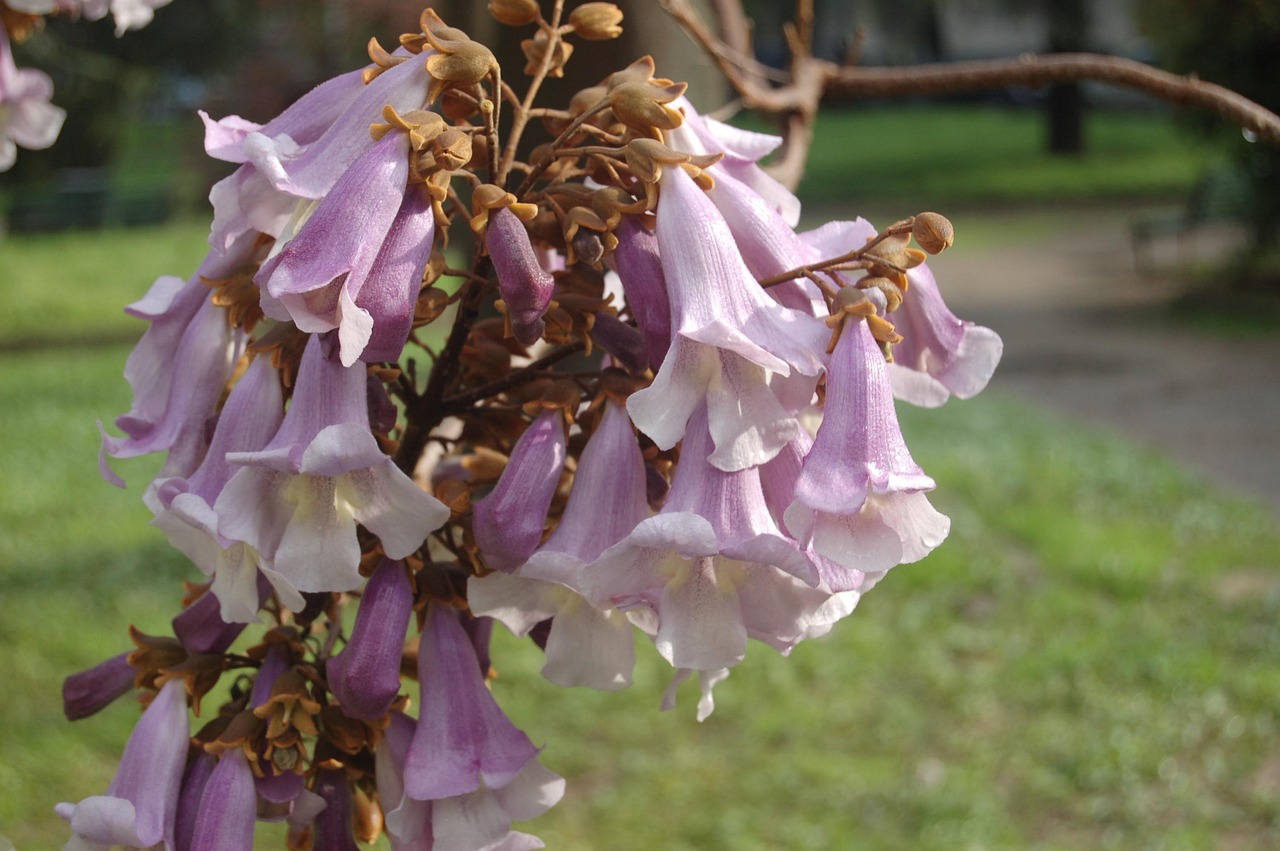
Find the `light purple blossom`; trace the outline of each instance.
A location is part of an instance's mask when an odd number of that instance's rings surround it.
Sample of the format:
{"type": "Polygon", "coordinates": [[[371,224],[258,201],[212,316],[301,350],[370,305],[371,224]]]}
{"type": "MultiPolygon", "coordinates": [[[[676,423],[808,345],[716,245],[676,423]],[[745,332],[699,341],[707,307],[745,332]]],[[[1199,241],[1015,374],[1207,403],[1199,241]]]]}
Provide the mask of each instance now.
{"type": "MultiPolygon", "coordinates": [[[[220,602],[219,619],[227,624],[254,622],[264,595],[261,586],[261,558],[253,545],[218,532],[218,515],[213,506],[238,469],[227,461],[228,453],[261,450],[278,430],[283,418],[283,399],[279,378],[268,357],[257,357],[239,380],[224,405],[203,463],[187,478],[173,477],[158,479],[154,491],[154,524],[163,531],[172,544],[194,562],[206,576],[214,578],[210,597],[220,602]]],[[[286,597],[290,592],[290,586],[280,586],[286,597]]],[[[197,606],[212,605],[197,601],[197,606]]],[[[289,600],[299,606],[298,599],[289,600]]]]}
{"type": "Polygon", "coordinates": [[[728,472],[767,462],[800,428],[769,387],[770,375],[815,375],[820,371],[825,329],[817,319],[779,305],[764,293],[736,250],[731,232],[717,208],[680,168],[664,169],[656,233],[676,337],[651,386],[630,396],[627,409],[635,423],[661,448],[670,448],[681,439],[694,408],[706,401],[714,447],[711,463],[728,472]]]}
{"type": "Polygon", "coordinates": [[[100,473],[109,481],[123,487],[123,481],[110,470],[105,457],[127,458],[155,452],[170,451],[160,477],[191,475],[203,458],[209,441],[207,425],[216,417],[218,400],[244,345],[244,333],[229,326],[224,311],[211,302],[211,290],[201,279],[216,280],[230,276],[252,256],[253,238],[245,238],[226,254],[211,252],[187,282],[169,275],[158,278],[143,298],[127,307],[126,313],[152,322],[126,361],[125,376],[134,392],[131,410],[114,421],[125,437],[109,436],[104,429],[99,462],[100,473]]]}
{"type": "Polygon", "coordinates": [[[845,567],[870,574],[887,570],[897,564],[917,561],[942,542],[949,530],[949,520],[932,508],[923,492],[936,486],[912,458],[899,429],[883,357],[865,322],[853,321],[846,325],[830,361],[824,418],[795,487],[794,501],[784,514],[787,528],[798,540],[821,555],[845,567]]]}
{"type": "Polygon", "coordinates": [[[257,796],[253,771],[242,749],[230,748],[222,753],[204,788],[193,830],[191,847],[203,851],[233,851],[252,848],[257,807],[257,796]]]}
{"type": "Polygon", "coordinates": [[[549,680],[563,686],[581,685],[601,689],[621,689],[630,684],[635,652],[629,619],[611,607],[594,608],[573,589],[581,585],[580,571],[608,548],[626,536],[648,515],[643,458],[624,408],[608,401],[601,421],[582,453],[568,502],[556,530],[515,574],[494,573],[468,581],[468,600],[473,614],[493,616],[517,635],[525,635],[540,622],[554,617],[546,644],[546,662],[541,672],[549,680]]]}
{"type": "Polygon", "coordinates": [[[19,69],[14,62],[7,33],[0,26],[0,172],[8,170],[16,160],[17,145],[32,150],[48,148],[57,138],[65,117],[65,111],[49,102],[53,92],[52,79],[43,72],[31,69],[19,69]]]}
{"type": "Polygon", "coordinates": [[[485,788],[453,798],[430,801],[417,801],[404,794],[404,765],[415,731],[415,722],[402,713],[393,712],[383,742],[375,754],[378,791],[386,812],[385,826],[393,851],[524,851],[545,847],[537,837],[510,830],[511,821],[536,817],[554,805],[564,793],[564,780],[534,761],[529,762],[509,785],[497,790],[485,788]]]}
{"type": "Polygon", "coordinates": [[[419,650],[420,718],[404,762],[404,788],[406,796],[424,802],[470,794],[482,788],[501,789],[509,785],[538,754],[538,749],[508,720],[487,688],[471,643],[459,621],[459,613],[436,602],[430,603],[419,650]]]}
{"type": "Polygon", "coordinates": [[[417,186],[407,192],[409,142],[405,133],[392,132],[362,154],[340,178],[293,237],[262,266],[255,279],[265,292],[262,307],[272,318],[294,321],[300,330],[316,334],[337,328],[343,366],[353,365],[376,335],[372,360],[397,358],[410,330],[416,298],[434,239],[434,217],[429,200],[417,186]]]}
{"type": "Polygon", "coordinates": [[[449,519],[449,509],[418,487],[383,454],[369,428],[366,371],[362,364],[347,368],[327,357],[321,339],[313,336],[303,354],[291,403],[276,436],[260,451],[227,453],[227,461],[241,468],[223,488],[214,507],[221,536],[246,543],[259,555],[260,566],[279,593],[287,589],[294,605],[301,603],[299,592],[347,591],[358,587],[363,580],[359,573],[360,549],[355,526],[358,521],[379,537],[387,557],[400,559],[418,550],[428,534],[449,519]]]}
{"type": "Polygon", "coordinates": [[[238,170],[214,186],[209,196],[215,212],[209,242],[216,248],[225,247],[245,233],[257,230],[278,238],[286,235],[308,215],[316,200],[324,197],[353,163],[375,143],[369,132],[370,124],[381,121],[384,105],[405,112],[422,107],[430,78],[420,62],[401,62],[365,85],[359,71],[348,72],[316,87],[267,124],[260,127],[233,115],[214,122],[205,115],[206,151],[213,157],[242,165],[238,170]]]}
{"type": "Polygon", "coordinates": [[[560,481],[566,450],[563,414],[557,410],[547,410],[538,416],[516,443],[506,467],[494,489],[473,506],[473,528],[477,545],[487,565],[494,570],[512,572],[531,556],[540,543],[550,504],[560,481]]]}
{"type": "Polygon", "coordinates": [[[148,849],[162,843],[168,850],[174,847],[175,818],[189,744],[189,728],[185,684],[180,680],[169,680],[159,692],[136,724],[126,747],[118,770],[105,795],[86,798],[77,804],[61,803],[55,808],[58,815],[70,822],[74,835],[66,847],[75,851],[105,851],[109,846],[122,845],[129,848],[148,849]]]}
{"type": "Polygon", "coordinates": [[[640,522],[627,538],[604,552],[598,561],[581,571],[584,595],[595,605],[650,606],[659,618],[654,642],[660,654],[675,667],[709,672],[731,667],[743,658],[749,635],[785,651],[805,636],[811,615],[826,601],[828,594],[814,588],[819,579],[811,559],[783,534],[768,512],[756,467],[726,473],[707,461],[711,440],[704,405],[691,417],[672,489],[660,514],[640,522]]]}

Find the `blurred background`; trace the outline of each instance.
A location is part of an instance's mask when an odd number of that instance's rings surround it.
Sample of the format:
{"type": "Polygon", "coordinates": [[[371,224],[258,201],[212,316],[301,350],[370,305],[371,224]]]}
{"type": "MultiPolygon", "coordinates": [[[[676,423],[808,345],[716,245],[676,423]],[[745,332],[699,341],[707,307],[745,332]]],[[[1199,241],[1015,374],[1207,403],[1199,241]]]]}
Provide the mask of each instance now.
{"type": "MultiPolygon", "coordinates": [[[[633,688],[619,695],[563,690],[540,680],[537,648],[504,635],[496,638],[497,697],[570,783],[565,801],[529,828],[555,849],[1264,848],[1280,846],[1280,531],[1280,251],[1280,154],[1203,114],[1187,114],[1129,92],[1092,84],[984,92],[957,98],[828,105],[822,112],[801,194],[805,227],[860,215],[880,224],[930,208],[956,223],[956,247],[930,263],[954,311],[1004,336],[1006,357],[987,393],[934,411],[900,410],[913,455],[940,484],[933,502],[953,519],[952,538],[926,561],[895,570],[830,637],[802,645],[786,660],[759,644],[716,692],[717,713],[698,726],[689,690],[673,714],[656,712],[669,670],[645,647],[633,688]]],[[[0,683],[0,834],[22,850],[61,847],[68,833],[51,806],[105,789],[137,712],[127,700],[73,726],[60,717],[61,678],[128,648],[126,624],[164,635],[193,569],[168,547],[139,501],[158,459],[117,463],[130,488],[120,493],[96,476],[97,429],[129,407],[122,366],[143,325],[120,312],[162,274],[190,275],[206,249],[209,187],[230,169],[203,156],[197,109],[264,122],[322,79],[365,62],[364,42],[416,29],[417,0],[173,0],[146,29],[115,38],[109,22],[57,21],[14,50],[19,65],[47,70],[69,119],[50,151],[24,151],[0,181],[0,453],[0,683]]],[[[987,58],[1053,50],[1088,50],[1127,56],[1231,86],[1274,110],[1280,107],[1280,7],[1267,0],[971,0],[815,0],[817,55],[872,65],[987,58]]],[[[691,98],[704,111],[730,104],[732,93],[652,0],[620,0],[628,33],[618,42],[579,45],[567,79],[546,87],[548,105],[648,52],[662,75],[691,81],[691,98]]],[[[434,3],[445,20],[494,45],[518,91],[521,36],[490,21],[481,2],[434,3]]],[[[787,2],[746,1],[759,57],[784,66],[787,2]]],[[[739,112],[733,122],[769,130],[759,119],[739,112]]]]}

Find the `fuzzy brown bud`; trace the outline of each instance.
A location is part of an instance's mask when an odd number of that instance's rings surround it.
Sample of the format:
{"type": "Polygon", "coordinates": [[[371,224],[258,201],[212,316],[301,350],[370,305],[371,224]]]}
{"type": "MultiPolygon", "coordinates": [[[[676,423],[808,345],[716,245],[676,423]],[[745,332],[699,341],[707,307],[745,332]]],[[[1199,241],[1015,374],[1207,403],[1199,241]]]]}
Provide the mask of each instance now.
{"type": "Polygon", "coordinates": [[[621,22],[624,14],[615,4],[607,2],[588,2],[574,9],[569,18],[569,23],[575,34],[587,40],[600,41],[614,39],[622,34],[621,22]]]}
{"type": "Polygon", "coordinates": [[[501,23],[510,26],[521,26],[531,23],[537,19],[540,10],[536,0],[490,0],[488,7],[489,14],[501,23]]]}
{"type": "Polygon", "coordinates": [[[922,250],[930,254],[938,254],[950,247],[953,243],[954,237],[954,230],[952,224],[945,216],[932,212],[923,212],[915,217],[912,232],[913,237],[922,250]]]}
{"type": "MultiPolygon", "coordinates": [[[[524,71],[526,75],[532,76],[537,73],[549,48],[550,40],[545,32],[540,31],[532,38],[521,41],[521,47],[527,61],[524,71]]],[[[564,75],[564,67],[573,52],[573,46],[562,39],[557,39],[548,69],[548,76],[561,79],[564,75]]]]}

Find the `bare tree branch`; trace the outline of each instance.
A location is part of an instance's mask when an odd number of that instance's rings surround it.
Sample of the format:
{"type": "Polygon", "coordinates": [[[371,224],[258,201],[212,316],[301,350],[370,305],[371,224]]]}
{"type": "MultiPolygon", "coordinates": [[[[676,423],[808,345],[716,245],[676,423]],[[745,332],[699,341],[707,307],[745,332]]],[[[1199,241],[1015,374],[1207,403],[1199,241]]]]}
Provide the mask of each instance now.
{"type": "Polygon", "coordinates": [[[714,62],[740,96],[745,107],[779,118],[784,127],[784,148],[771,170],[776,178],[793,189],[801,178],[819,103],[824,100],[850,100],[958,93],[1019,85],[1037,87],[1060,82],[1091,80],[1133,89],[1174,104],[1205,109],[1275,145],[1280,145],[1280,116],[1230,89],[1189,76],[1178,76],[1132,60],[1096,54],[1076,53],[1023,56],[1011,59],[899,67],[842,66],[801,53],[794,56],[787,83],[771,88],[752,71],[759,64],[743,51],[750,44],[746,19],[737,0],[715,0],[713,6],[725,35],[718,38],[686,0],[661,0],[664,7],[714,62]]]}

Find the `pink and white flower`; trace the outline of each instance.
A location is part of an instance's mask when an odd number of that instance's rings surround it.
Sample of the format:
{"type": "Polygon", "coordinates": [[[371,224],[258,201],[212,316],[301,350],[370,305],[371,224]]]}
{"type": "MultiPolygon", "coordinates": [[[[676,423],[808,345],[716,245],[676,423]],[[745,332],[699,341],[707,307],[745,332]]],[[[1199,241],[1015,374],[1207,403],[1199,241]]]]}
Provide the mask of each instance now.
{"type": "Polygon", "coordinates": [[[51,104],[53,86],[51,78],[42,71],[18,68],[13,59],[7,33],[0,27],[0,172],[7,170],[15,163],[18,145],[33,150],[48,148],[56,140],[65,118],[65,111],[51,104]]]}

